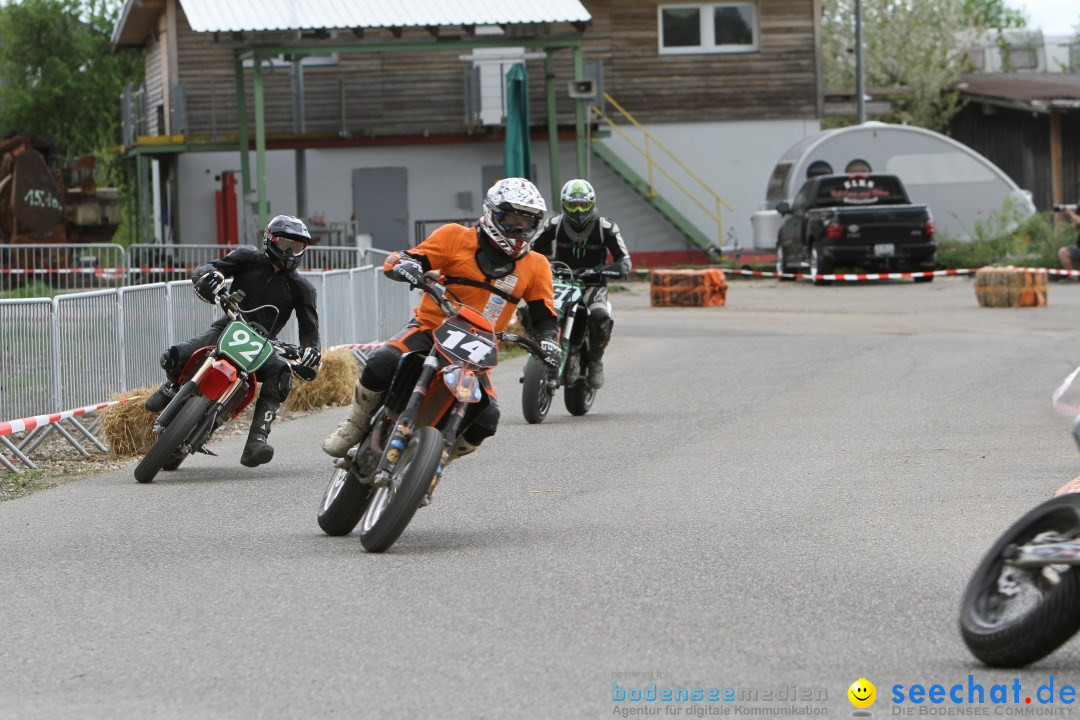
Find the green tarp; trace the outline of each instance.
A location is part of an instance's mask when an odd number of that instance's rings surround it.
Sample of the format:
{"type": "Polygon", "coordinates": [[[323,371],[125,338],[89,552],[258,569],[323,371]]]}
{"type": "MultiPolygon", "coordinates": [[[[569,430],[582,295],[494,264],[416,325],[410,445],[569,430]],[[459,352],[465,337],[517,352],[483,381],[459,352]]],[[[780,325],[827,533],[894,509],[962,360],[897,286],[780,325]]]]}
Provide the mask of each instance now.
{"type": "Polygon", "coordinates": [[[522,177],[534,180],[530,175],[532,166],[529,127],[528,77],[523,63],[519,63],[512,66],[506,75],[506,126],[504,156],[504,177],[522,177]]]}

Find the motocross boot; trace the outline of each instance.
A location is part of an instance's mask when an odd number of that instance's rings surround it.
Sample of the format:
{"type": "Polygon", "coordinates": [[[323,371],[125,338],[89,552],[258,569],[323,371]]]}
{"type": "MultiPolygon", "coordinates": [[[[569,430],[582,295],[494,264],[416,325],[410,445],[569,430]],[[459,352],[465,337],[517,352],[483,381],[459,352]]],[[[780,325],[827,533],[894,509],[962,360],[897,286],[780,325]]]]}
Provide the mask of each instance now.
{"type": "Polygon", "coordinates": [[[456,443],[450,451],[446,459],[442,464],[440,469],[437,473],[427,493],[420,503],[420,507],[424,507],[428,505],[432,502],[435,490],[443,475],[452,462],[459,458],[472,453],[479,447],[470,443],[462,437],[459,437],[456,443]]]}
{"type": "Polygon", "coordinates": [[[270,462],[274,455],[274,448],[268,444],[267,439],[281,403],[272,400],[260,397],[254,408],[254,415],[247,440],[240,461],[246,467],[255,467],[270,462]]]}
{"type": "Polygon", "coordinates": [[[597,358],[588,360],[586,372],[586,381],[591,388],[598,389],[602,387],[604,383],[604,375],[602,359],[598,356],[597,358]]]}
{"type": "Polygon", "coordinates": [[[362,440],[370,425],[372,417],[382,404],[385,393],[373,390],[364,386],[357,380],[354,388],[353,399],[349,415],[340,423],[335,431],[325,439],[322,448],[327,454],[333,457],[345,457],[349,450],[362,440]]]}

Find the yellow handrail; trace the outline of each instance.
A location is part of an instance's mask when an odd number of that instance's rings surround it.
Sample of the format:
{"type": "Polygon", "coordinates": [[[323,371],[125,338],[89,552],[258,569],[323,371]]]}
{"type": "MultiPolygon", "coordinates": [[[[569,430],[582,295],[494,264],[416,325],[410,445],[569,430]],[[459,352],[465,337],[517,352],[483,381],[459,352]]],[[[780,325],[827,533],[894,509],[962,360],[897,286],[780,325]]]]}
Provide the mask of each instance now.
{"type": "Polygon", "coordinates": [[[654,181],[654,168],[668,180],[711,219],[717,223],[717,247],[721,247],[723,243],[722,207],[733,212],[732,207],[702,179],[688,167],[658,139],[607,93],[603,93],[604,99],[644,135],[644,149],[597,107],[593,106],[592,111],[612,129],[620,135],[631,147],[646,159],[648,173],[649,197],[657,197],[654,181]],[[715,207],[715,211],[709,209],[691,192],[680,183],[654,158],[652,149],[654,145],[662,151],[680,168],[712,197],[715,207]]]}

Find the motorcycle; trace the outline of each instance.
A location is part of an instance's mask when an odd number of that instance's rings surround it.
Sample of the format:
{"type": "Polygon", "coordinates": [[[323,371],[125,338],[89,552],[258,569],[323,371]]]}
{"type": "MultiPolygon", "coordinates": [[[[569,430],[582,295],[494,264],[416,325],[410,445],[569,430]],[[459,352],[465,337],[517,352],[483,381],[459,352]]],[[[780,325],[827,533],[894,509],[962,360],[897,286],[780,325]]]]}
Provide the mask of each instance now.
{"type": "MultiPolygon", "coordinates": [[[[969,582],[961,604],[960,625],[963,641],[976,658],[990,666],[1016,668],[1032,663],[1051,653],[1072,637],[1080,627],[1080,488],[1074,480],[1059,489],[1054,498],[1037,506],[1012,525],[994,544],[978,566],[969,582]]],[[[1064,404],[1060,399],[1080,372],[1078,367],[1054,393],[1054,407],[1064,414],[1074,415],[1073,436],[1080,448],[1080,408],[1064,404]]]]}
{"type": "MultiPolygon", "coordinates": [[[[176,470],[188,456],[197,452],[212,455],[216,454],[204,447],[216,430],[239,415],[256,397],[257,385],[255,374],[275,353],[290,361],[299,360],[302,351],[299,347],[267,338],[262,331],[246,321],[240,308],[244,295],[243,291],[219,293],[218,304],[231,320],[220,335],[216,346],[206,346],[196,351],[185,365],[177,393],[156,419],[153,431],[157,438],[153,445],[134,470],[135,479],[141,483],[151,483],[160,470],[176,470]]],[[[293,374],[303,380],[313,380],[318,369],[291,363],[293,374]]]]}
{"type": "Polygon", "coordinates": [[[382,407],[374,414],[366,436],[338,462],[318,513],[318,524],[330,536],[349,535],[359,523],[361,544],[368,552],[383,552],[392,546],[401,535],[427,495],[438,483],[449,452],[464,429],[461,424],[470,405],[483,401],[484,393],[479,380],[498,364],[498,338],[519,345],[537,357],[543,354],[537,342],[511,333],[495,333],[491,322],[475,309],[465,305],[437,279],[437,273],[427,273],[420,289],[432,298],[447,317],[432,333],[434,342],[429,353],[407,353],[402,356],[382,407]]]}
{"type": "Polygon", "coordinates": [[[565,360],[560,368],[552,368],[535,356],[528,358],[522,378],[522,413],[528,424],[542,423],[549,411],[552,399],[560,386],[565,386],[564,403],[568,411],[575,416],[585,415],[591,408],[597,392],[586,380],[583,370],[587,361],[589,345],[587,329],[588,307],[583,303],[586,289],[597,284],[589,281],[599,275],[593,268],[573,270],[565,263],[555,260],[551,263],[555,305],[561,326],[561,342],[565,360]]]}

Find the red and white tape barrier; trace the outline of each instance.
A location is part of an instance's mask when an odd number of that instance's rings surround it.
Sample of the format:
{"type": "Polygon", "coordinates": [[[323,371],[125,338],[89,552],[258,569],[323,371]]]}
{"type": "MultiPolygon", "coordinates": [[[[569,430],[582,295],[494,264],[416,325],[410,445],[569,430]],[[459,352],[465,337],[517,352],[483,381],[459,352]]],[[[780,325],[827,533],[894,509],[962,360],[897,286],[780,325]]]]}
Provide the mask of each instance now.
{"type": "MultiPolygon", "coordinates": [[[[755,271],[751,270],[722,268],[725,274],[750,276],[801,279],[808,279],[837,282],[850,281],[883,280],[909,279],[927,277],[966,275],[975,274],[980,269],[972,268],[950,269],[930,271],[910,272],[875,273],[847,273],[814,275],[807,273],[780,273],[769,271],[755,271]]],[[[1080,270],[1070,270],[1047,268],[1037,268],[1006,266],[1001,266],[1010,269],[1026,272],[1051,275],[1080,277],[1080,270]]]]}
{"type": "Polygon", "coordinates": [[[134,396],[134,397],[92,405],[70,410],[45,415],[41,415],[10,421],[0,422],[0,436],[5,436],[10,434],[32,430],[38,427],[49,425],[74,417],[94,412],[101,409],[142,398],[146,396],[134,396]]]}

